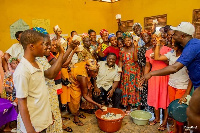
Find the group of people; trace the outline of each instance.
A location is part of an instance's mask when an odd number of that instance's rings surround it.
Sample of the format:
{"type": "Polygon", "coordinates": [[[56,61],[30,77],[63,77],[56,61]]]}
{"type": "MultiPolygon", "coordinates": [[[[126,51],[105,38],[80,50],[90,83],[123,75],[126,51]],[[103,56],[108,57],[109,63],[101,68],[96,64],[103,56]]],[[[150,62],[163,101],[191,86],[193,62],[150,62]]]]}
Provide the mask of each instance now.
{"type": "MultiPolygon", "coordinates": [[[[72,132],[71,128],[64,125],[63,121],[70,118],[61,116],[61,112],[63,108],[69,112],[74,116],[73,122],[80,127],[84,125],[79,118],[87,118],[84,114],[80,113],[80,109],[88,113],[93,113],[98,108],[103,109],[102,106],[111,106],[117,108],[125,109],[127,116],[135,106],[138,110],[142,110],[154,112],[155,116],[155,120],[151,121],[149,125],[154,125],[160,122],[160,109],[164,109],[164,118],[158,130],[163,131],[167,129],[168,112],[167,108],[173,100],[178,99],[180,103],[186,100],[186,96],[190,95],[193,85],[195,90],[189,106],[187,110],[187,114],[189,122],[187,126],[197,126],[197,130],[200,130],[200,119],[199,104],[200,78],[199,74],[200,66],[200,40],[191,38],[195,30],[194,26],[188,22],[183,22],[177,27],[173,27],[168,25],[159,29],[159,31],[155,31],[156,24],[153,26],[151,31],[143,30],[139,22],[133,25],[134,36],[131,32],[125,32],[117,31],[116,34],[110,33],[105,29],[100,30],[100,38],[96,39],[96,32],[91,29],[81,35],[81,40],[76,31],[72,31],[70,37],[66,39],[61,36],[62,30],[57,24],[53,29],[56,36],[51,37],[45,29],[38,27],[23,31],[16,32],[16,39],[20,42],[11,46],[5,53],[1,52],[0,65],[1,78],[0,91],[1,97],[10,100],[18,109],[17,126],[18,132],[64,132],[62,131],[72,132]]],[[[182,133],[184,129],[184,123],[174,120],[174,133],[182,133]]],[[[9,130],[10,123],[7,123],[4,130],[9,130]]]]}

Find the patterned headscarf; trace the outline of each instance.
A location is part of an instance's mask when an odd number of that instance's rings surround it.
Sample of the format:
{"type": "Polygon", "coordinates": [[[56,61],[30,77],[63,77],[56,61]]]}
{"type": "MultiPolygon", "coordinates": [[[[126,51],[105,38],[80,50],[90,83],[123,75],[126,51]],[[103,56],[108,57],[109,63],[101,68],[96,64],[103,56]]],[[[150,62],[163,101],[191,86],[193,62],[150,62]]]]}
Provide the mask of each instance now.
{"type": "Polygon", "coordinates": [[[59,31],[57,30],[61,30],[61,28],[57,25],[53,27],[54,32],[59,31]]]}
{"type": "Polygon", "coordinates": [[[87,33],[83,33],[82,36],[82,40],[86,39],[84,38],[89,38],[89,34],[87,33]]]}
{"type": "Polygon", "coordinates": [[[123,35],[123,39],[127,38],[127,37],[132,39],[132,34],[129,32],[124,32],[123,35]]]}
{"type": "Polygon", "coordinates": [[[49,33],[46,31],[47,30],[41,27],[35,27],[31,29],[34,30],[44,34],[47,35],[49,33]]]}
{"type": "Polygon", "coordinates": [[[116,37],[114,33],[110,33],[112,34],[109,34],[108,39],[110,39],[112,37],[116,37]]]}
{"type": "Polygon", "coordinates": [[[140,23],[134,23],[133,28],[132,26],[133,30],[135,26],[139,26],[142,30],[142,27],[140,23]]]}
{"type": "Polygon", "coordinates": [[[98,62],[94,59],[87,59],[86,61],[86,65],[87,65],[89,70],[96,71],[98,70],[99,66],[97,63],[98,62]]]}
{"type": "Polygon", "coordinates": [[[14,57],[10,57],[12,58],[9,58],[8,62],[9,61],[10,64],[12,61],[18,61],[18,62],[20,61],[16,58],[14,57]]]}
{"type": "Polygon", "coordinates": [[[109,32],[105,29],[102,29],[100,32],[101,37],[104,33],[108,33],[109,32]]]}

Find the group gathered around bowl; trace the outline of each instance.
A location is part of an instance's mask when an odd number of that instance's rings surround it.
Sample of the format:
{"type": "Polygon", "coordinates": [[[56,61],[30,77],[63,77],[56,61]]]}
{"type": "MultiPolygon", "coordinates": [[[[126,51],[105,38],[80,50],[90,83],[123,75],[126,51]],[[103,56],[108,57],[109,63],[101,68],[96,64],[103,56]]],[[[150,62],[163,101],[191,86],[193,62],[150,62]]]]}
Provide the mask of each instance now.
{"type": "MultiPolygon", "coordinates": [[[[71,118],[64,116],[61,117],[61,112],[66,111],[74,116],[72,122],[78,126],[82,126],[85,124],[80,119],[87,119],[82,112],[94,114],[97,109],[105,113],[101,117],[102,119],[111,120],[120,118],[129,115],[134,118],[133,110],[146,112],[154,115],[155,119],[147,123],[152,126],[160,123],[158,130],[163,131],[167,130],[167,125],[169,118],[173,123],[173,133],[183,133],[185,129],[189,129],[195,132],[200,132],[200,40],[192,37],[195,31],[195,27],[190,22],[182,22],[176,27],[167,25],[158,29],[155,20],[151,30],[143,30],[139,22],[133,25],[133,32],[126,32],[118,31],[114,34],[103,28],[99,33],[89,28],[88,33],[79,34],[75,31],[72,31],[70,37],[66,38],[61,36],[62,32],[61,28],[57,25],[53,27],[55,35],[49,34],[44,28],[36,27],[23,31],[17,31],[15,35],[19,42],[14,44],[5,52],[0,51],[0,110],[3,115],[0,115],[0,126],[5,131],[11,131],[11,122],[17,124],[17,132],[26,133],[26,132],[37,133],[60,133],[64,131],[71,132],[74,130],[63,123],[71,118]],[[123,114],[117,114],[107,111],[107,107],[117,108],[122,110],[123,114]],[[179,105],[184,105],[185,113],[177,109],[179,105]],[[163,115],[162,122],[160,122],[160,109],[163,109],[163,115]],[[181,113],[181,117],[177,116],[181,113]]],[[[148,118],[147,121],[152,117],[147,114],[148,118]]]]}

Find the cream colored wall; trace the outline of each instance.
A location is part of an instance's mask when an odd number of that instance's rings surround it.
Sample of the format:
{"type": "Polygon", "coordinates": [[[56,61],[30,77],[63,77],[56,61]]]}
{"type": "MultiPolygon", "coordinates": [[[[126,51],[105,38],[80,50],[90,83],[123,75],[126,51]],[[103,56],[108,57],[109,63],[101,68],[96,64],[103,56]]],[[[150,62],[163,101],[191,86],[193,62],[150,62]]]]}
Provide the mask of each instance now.
{"type": "Polygon", "coordinates": [[[111,32],[115,32],[117,29],[117,24],[114,16],[118,13],[122,15],[122,20],[134,19],[134,22],[140,22],[143,26],[144,22],[144,17],[148,17],[158,15],[167,14],[167,24],[176,26],[182,21],[187,21],[192,22],[192,17],[193,9],[200,9],[200,0],[120,0],[119,2],[113,3],[100,2],[89,0],[59,0],[59,2],[52,0],[1,0],[0,9],[0,21],[0,50],[5,52],[12,44],[18,41],[10,39],[10,26],[16,21],[21,18],[32,28],[32,19],[50,19],[50,29],[49,33],[53,33],[52,27],[58,24],[62,29],[63,33],[70,34],[71,30],[75,30],[79,33],[87,32],[90,28],[95,30],[99,33],[100,29],[104,28],[111,32]]]}

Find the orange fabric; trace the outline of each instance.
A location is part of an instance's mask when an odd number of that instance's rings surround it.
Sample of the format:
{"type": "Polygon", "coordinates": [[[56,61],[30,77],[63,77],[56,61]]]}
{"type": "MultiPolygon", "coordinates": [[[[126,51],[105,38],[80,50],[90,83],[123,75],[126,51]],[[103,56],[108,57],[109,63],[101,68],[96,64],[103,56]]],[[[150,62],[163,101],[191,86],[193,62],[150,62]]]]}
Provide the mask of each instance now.
{"type": "Polygon", "coordinates": [[[88,78],[88,81],[90,81],[90,77],[88,77],[87,71],[85,67],[86,66],[86,62],[81,62],[76,64],[75,64],[73,68],[71,68],[71,71],[69,77],[69,81],[71,82],[70,87],[70,99],[69,108],[72,114],[76,114],[78,111],[80,106],[81,94],[80,84],[77,80],[77,76],[80,75],[88,78]]]}
{"type": "MultiPolygon", "coordinates": [[[[169,85],[168,86],[169,97],[170,103],[176,99],[179,99],[185,94],[186,90],[187,89],[178,89],[173,87],[169,85]]],[[[177,125],[181,126],[185,124],[184,123],[177,121],[176,120],[177,125]]]]}
{"type": "MultiPolygon", "coordinates": [[[[62,92],[61,97],[61,103],[63,104],[67,104],[67,102],[70,102],[70,87],[62,85],[63,94],[62,92]]],[[[69,79],[69,74],[67,68],[62,68],[61,71],[62,76],[66,79],[69,79]]]]}
{"type": "Polygon", "coordinates": [[[168,85],[168,90],[169,94],[170,104],[173,100],[178,99],[179,99],[185,94],[186,90],[187,89],[177,89],[173,87],[168,85]]]}

